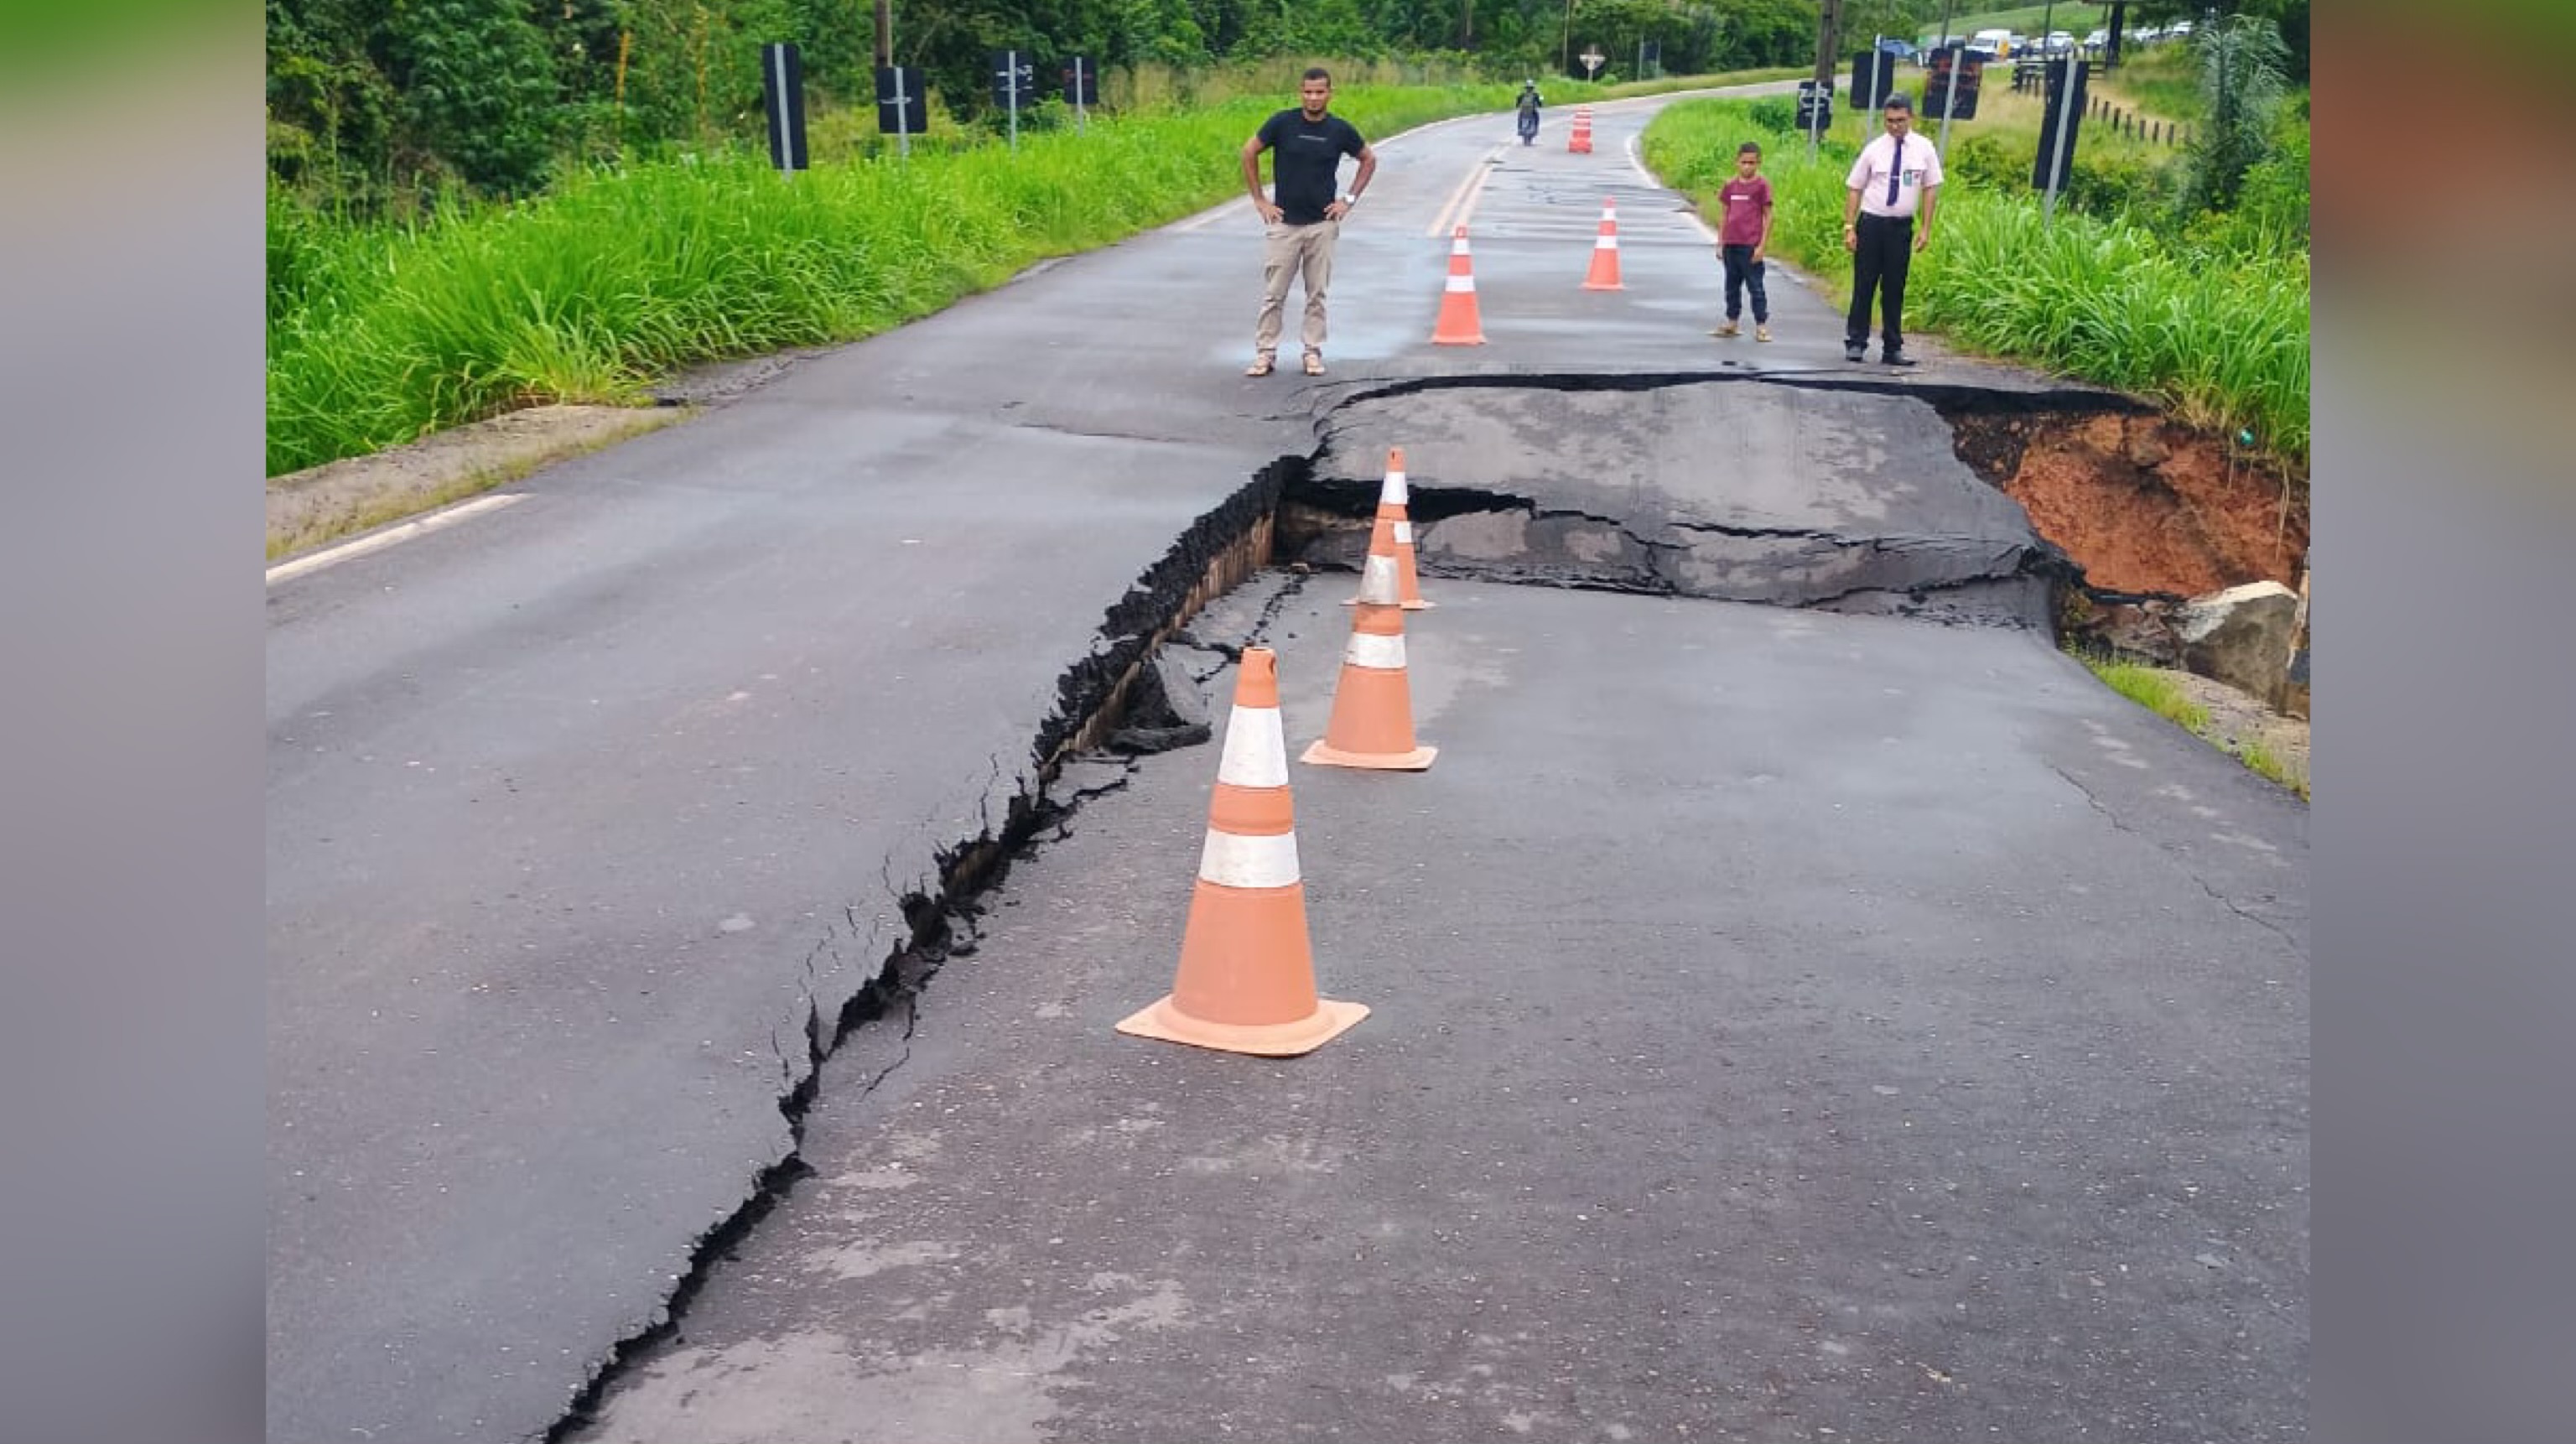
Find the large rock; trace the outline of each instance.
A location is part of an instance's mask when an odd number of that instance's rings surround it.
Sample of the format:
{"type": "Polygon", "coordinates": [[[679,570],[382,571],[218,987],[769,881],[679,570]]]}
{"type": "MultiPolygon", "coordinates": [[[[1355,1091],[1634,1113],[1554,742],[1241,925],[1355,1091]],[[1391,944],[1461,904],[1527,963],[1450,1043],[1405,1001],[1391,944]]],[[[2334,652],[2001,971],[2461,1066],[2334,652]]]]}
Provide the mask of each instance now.
{"type": "Polygon", "coordinates": [[[2255,697],[2269,700],[2279,695],[2291,661],[2299,610],[2297,594],[2277,582],[2261,581],[2195,597],[2174,613],[2175,633],[2181,644],[2181,664],[2189,671],[2224,682],[2255,697]]]}

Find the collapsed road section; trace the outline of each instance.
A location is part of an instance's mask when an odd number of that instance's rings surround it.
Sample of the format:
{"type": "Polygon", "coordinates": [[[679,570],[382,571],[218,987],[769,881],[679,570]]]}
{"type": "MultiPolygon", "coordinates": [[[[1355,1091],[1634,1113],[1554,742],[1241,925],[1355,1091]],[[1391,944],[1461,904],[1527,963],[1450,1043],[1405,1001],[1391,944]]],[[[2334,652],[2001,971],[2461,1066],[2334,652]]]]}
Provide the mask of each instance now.
{"type": "Polygon", "coordinates": [[[1344,523],[1375,459],[1400,446],[1420,495],[1414,512],[1421,566],[1441,575],[2027,626],[2047,625],[2053,588],[2073,578],[2062,554],[2034,531],[2027,515],[1957,458],[1950,427],[1924,398],[1879,388],[1706,379],[1621,378],[1559,383],[1409,385],[1351,399],[1327,420],[1325,478],[1293,490],[1281,524],[1284,555],[1319,565],[1353,565],[1366,539],[1344,523]]]}
{"type": "MultiPolygon", "coordinates": [[[[791,1142],[737,1213],[702,1236],[657,1323],[623,1342],[591,1377],[550,1438],[574,1438],[628,1362],[667,1340],[708,1270],[809,1174],[798,1153],[825,1060],[869,1023],[868,1067],[836,1070],[873,1088],[904,1062],[918,995],[948,959],[974,954],[983,900],[1017,858],[1061,832],[1080,800],[1118,787],[1133,755],[1206,740],[1212,729],[1200,684],[1232,657],[1227,643],[1201,644],[1188,625],[1210,605],[1275,607],[1295,592],[1294,576],[1237,592],[1262,568],[1357,569],[1390,451],[1402,448],[1413,479],[1417,552],[1426,573],[1562,587],[1685,596],[2016,627],[2045,627],[2068,568],[2016,505],[1958,459],[1949,424],[1923,399],[1869,388],[1697,381],[1414,384],[1351,397],[1323,417],[1315,455],[1282,457],[1194,521],[1107,612],[1089,653],[1068,663],[1056,684],[1057,708],[1033,738],[1023,786],[976,834],[942,850],[935,883],[899,899],[905,926],[873,979],[845,999],[812,998],[795,1085],[780,1100],[791,1142]]],[[[1259,632],[1235,615],[1211,635],[1259,632]]]]}
{"type": "MultiPolygon", "coordinates": [[[[566,1444],[772,1439],[1355,1437],[1630,1436],[2062,1437],[2114,1419],[2129,1438],[2180,1441],[2292,1433],[2305,1407],[2305,810],[2110,693],[2029,631],[1424,576],[1419,614],[1386,602],[1399,518],[1385,515],[1353,610],[1351,579],[1271,566],[1191,620],[1129,684],[1194,698],[1204,655],[1261,646],[1266,662],[1239,670],[1224,759],[1066,760],[1077,793],[1100,793],[977,919],[974,960],[941,973],[916,1035],[866,1029],[836,1058],[799,1142],[815,1173],[713,1275],[679,1334],[635,1355],[566,1444]],[[1297,919],[1235,924],[1226,962],[1371,1011],[1315,1058],[1281,1062],[1122,1036],[1121,1016],[1188,978],[1209,860],[1245,820],[1276,828],[1297,919]],[[1359,671],[1393,672],[1442,765],[1419,772],[1305,766],[1280,741],[1332,740],[1359,671]]],[[[1176,714],[1110,732],[1156,742],[1199,730],[1176,714]]]]}

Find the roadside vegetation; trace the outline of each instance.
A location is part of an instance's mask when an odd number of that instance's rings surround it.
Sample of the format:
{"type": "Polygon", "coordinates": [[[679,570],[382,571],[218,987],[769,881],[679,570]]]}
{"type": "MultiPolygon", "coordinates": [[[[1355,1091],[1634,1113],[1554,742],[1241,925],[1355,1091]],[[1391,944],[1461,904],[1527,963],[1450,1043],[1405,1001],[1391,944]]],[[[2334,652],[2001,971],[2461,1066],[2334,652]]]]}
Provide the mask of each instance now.
{"type": "MultiPolygon", "coordinates": [[[[1989,82],[1976,121],[1954,122],[1934,244],[1915,265],[1908,292],[1909,323],[1964,347],[2151,398],[2182,421],[2236,440],[2305,478],[2310,448],[2308,133],[2305,93],[2286,84],[2283,47],[2268,21],[2247,18],[2208,28],[2182,52],[2201,70],[2192,144],[2180,148],[2127,139],[2096,123],[2085,126],[2071,183],[2051,222],[2028,185],[2038,140],[2038,101],[1989,82]]],[[[1708,205],[1742,139],[1762,142],[1777,201],[1773,250],[1846,296],[1849,268],[1839,241],[1843,178],[1857,149],[1855,119],[1845,114],[1811,161],[1789,100],[1687,102],[1667,109],[1645,132],[1644,158],[1666,181],[1708,205]]]]}
{"type": "MultiPolygon", "coordinates": [[[[671,368],[787,347],[856,339],[921,316],[1042,258],[1104,244],[1226,198],[1238,187],[1235,150],[1264,114],[1293,101],[1298,72],[1320,60],[1337,74],[1337,107],[1374,135],[1457,113],[1503,109],[1523,77],[1540,77],[1554,102],[1796,72],[1814,48],[1813,0],[1584,0],[1470,0],[1428,9],[1395,0],[1323,0],[1299,8],[1247,0],[1064,0],[1031,10],[909,0],[901,11],[834,0],[404,0],[267,0],[269,470],[273,477],[533,403],[625,400],[671,368]],[[774,40],[800,47],[812,168],[790,182],[767,165],[759,47],[774,40]],[[873,86],[881,25],[893,60],[927,77],[928,127],[905,147],[878,129],[873,86]],[[1011,119],[990,93],[988,55],[1007,46],[1035,57],[1042,98],[1011,119]],[[1100,101],[1079,116],[1055,90],[1063,58],[1088,58],[1100,101]],[[1595,47],[1610,59],[1588,82],[1574,58],[1595,47]]],[[[1935,0],[1885,0],[1886,13],[1909,25],[1935,0]]]]}
{"type": "MultiPolygon", "coordinates": [[[[273,477],[533,403],[632,401],[652,378],[689,364],[867,336],[926,314],[1043,258],[1102,245],[1224,199],[1237,188],[1234,149],[1315,57],[1336,69],[1338,107],[1372,134],[1505,105],[1525,74],[1563,101],[1802,73],[1814,53],[1814,8],[1804,0],[1586,0],[1578,13],[1551,0],[1470,0],[1432,12],[1383,0],[1332,0],[1292,11],[1239,0],[1131,4],[1081,0],[1015,18],[931,0],[910,3],[894,57],[931,77],[930,126],[900,159],[871,105],[872,17],[862,6],[806,0],[410,0],[269,0],[268,465],[273,477]],[[1092,57],[1103,103],[1081,119],[1054,97],[1021,113],[1015,154],[982,77],[989,49],[1092,57]],[[804,52],[813,168],[789,180],[770,169],[763,144],[758,44],[783,37],[804,52]],[[1593,85],[1567,77],[1572,55],[1592,45],[1611,58],[1593,85]],[[1647,44],[1671,76],[1632,74],[1647,44]]],[[[1997,84],[1955,157],[1942,244],[1917,274],[1918,316],[1960,342],[2162,398],[2185,420],[2240,431],[2303,468],[2307,448],[2305,92],[2241,89],[2222,179],[2190,215],[2167,158],[2094,130],[2059,225],[2043,233],[2025,188],[2036,107],[1997,84]]],[[[1784,100],[1748,107],[1677,106],[1649,135],[1650,156],[1670,180],[1705,195],[1737,138],[1768,136],[1784,203],[1780,251],[1832,283],[1843,138],[1807,167],[1784,100]]],[[[1935,0],[1855,4],[1846,29],[1902,36],[1938,26],[1935,0]]],[[[2303,76],[2306,0],[2235,0],[2246,10],[2297,11],[2303,76]]],[[[2137,0],[2131,23],[2184,8],[2184,0],[2137,0]]]]}
{"type": "Polygon", "coordinates": [[[2312,799],[2310,778],[2255,738],[2231,736],[2215,725],[2208,709],[2193,701],[2173,673],[2112,658],[2097,652],[2076,649],[2069,652],[2111,690],[2219,747],[2255,773],[2298,794],[2302,799],[2312,799]]]}
{"type": "MultiPolygon", "coordinates": [[[[1239,190],[1236,148],[1278,102],[1275,96],[1139,117],[1102,117],[1087,128],[1023,135],[1018,152],[991,145],[820,167],[788,179],[760,155],[742,150],[575,174],[542,199],[508,205],[444,204],[414,222],[333,224],[273,195],[269,210],[268,468],[271,476],[409,441],[430,431],[532,403],[632,401],[650,378],[682,365],[868,336],[935,311],[1044,257],[1096,247],[1208,206],[1239,190]]],[[[1341,91],[1335,106],[1371,134],[1509,103],[1508,84],[1341,91]]]]}

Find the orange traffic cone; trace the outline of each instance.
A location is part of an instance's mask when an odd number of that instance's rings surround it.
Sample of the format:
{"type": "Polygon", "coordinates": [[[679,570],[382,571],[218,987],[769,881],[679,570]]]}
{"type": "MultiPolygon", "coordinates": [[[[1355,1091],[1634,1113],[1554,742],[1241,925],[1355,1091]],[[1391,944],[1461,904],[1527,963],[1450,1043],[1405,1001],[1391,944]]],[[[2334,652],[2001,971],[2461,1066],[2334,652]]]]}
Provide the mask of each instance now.
{"type": "Polygon", "coordinates": [[[1569,136],[1569,153],[1588,154],[1592,152],[1592,129],[1591,110],[1589,106],[1579,106],[1576,110],[1569,136]]]}
{"type": "Polygon", "coordinates": [[[1317,1048],[1367,1016],[1367,1006],[1319,998],[1313,972],[1279,705],[1274,651],[1248,646],[1242,657],[1173,992],[1115,1025],[1120,1033],[1260,1056],[1296,1056],[1317,1048]]]}
{"type": "Polygon", "coordinates": [[[1362,585],[1326,734],[1303,753],[1301,761],[1313,764],[1389,770],[1425,770],[1431,765],[1438,749],[1417,744],[1413,726],[1396,563],[1392,557],[1373,554],[1364,563],[1362,585]]]}
{"type": "Polygon", "coordinates": [[[1467,227],[1461,225],[1455,228],[1450,269],[1432,342],[1436,345],[1485,345],[1473,278],[1467,227]]]}
{"type": "MultiPolygon", "coordinates": [[[[1396,567],[1400,605],[1405,610],[1424,610],[1436,605],[1420,595],[1416,565],[1413,529],[1409,519],[1409,499],[1403,451],[1399,446],[1391,449],[1372,532],[1369,555],[1391,557],[1396,567]]],[[[1343,605],[1357,605],[1358,598],[1345,599],[1343,605]]]]}
{"type": "Polygon", "coordinates": [[[1604,209],[1589,270],[1582,288],[1597,290],[1624,290],[1621,280],[1614,198],[1605,198],[1604,209]]]}

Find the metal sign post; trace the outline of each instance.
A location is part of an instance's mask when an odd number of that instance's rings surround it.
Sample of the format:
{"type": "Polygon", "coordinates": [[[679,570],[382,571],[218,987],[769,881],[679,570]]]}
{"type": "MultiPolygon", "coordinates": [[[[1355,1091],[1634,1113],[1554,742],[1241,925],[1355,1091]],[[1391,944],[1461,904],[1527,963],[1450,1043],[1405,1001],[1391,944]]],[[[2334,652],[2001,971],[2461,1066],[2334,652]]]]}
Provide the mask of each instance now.
{"type": "Polygon", "coordinates": [[[1011,150],[1016,151],[1018,119],[1024,98],[1030,95],[1035,66],[1027,53],[1013,49],[993,52],[993,92],[996,103],[1006,107],[1009,119],[1009,139],[1011,150]]]}
{"type": "Polygon", "coordinates": [[[908,161],[910,134],[926,131],[927,114],[926,91],[921,72],[917,67],[881,66],[876,69],[879,132],[898,135],[900,156],[908,161]]]}
{"type": "Polygon", "coordinates": [[[1087,126],[1087,108],[1096,102],[1096,72],[1090,67],[1087,57],[1076,55],[1064,66],[1063,75],[1065,95],[1074,107],[1077,121],[1077,134],[1083,134],[1087,126]]]}

